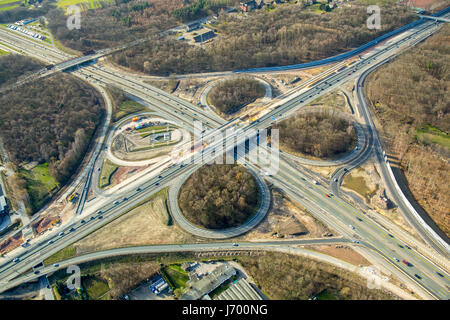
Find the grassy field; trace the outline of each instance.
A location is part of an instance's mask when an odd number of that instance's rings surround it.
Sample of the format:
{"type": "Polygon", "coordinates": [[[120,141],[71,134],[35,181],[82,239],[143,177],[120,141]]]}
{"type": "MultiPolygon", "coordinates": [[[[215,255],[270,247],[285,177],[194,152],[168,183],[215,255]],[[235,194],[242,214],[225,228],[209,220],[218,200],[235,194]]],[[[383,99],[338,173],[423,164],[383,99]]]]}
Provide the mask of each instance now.
{"type": "Polygon", "coordinates": [[[120,167],[109,160],[106,160],[103,165],[101,171],[100,177],[98,183],[100,188],[103,188],[111,184],[111,178],[116,171],[120,167]]]}
{"type": "Polygon", "coordinates": [[[9,4],[14,4],[18,5],[24,2],[20,0],[0,0],[0,6],[6,5],[9,4]]]}
{"type": "Polygon", "coordinates": [[[10,52],[5,51],[0,49],[0,56],[3,55],[5,55],[9,53],[10,52]]]}
{"type": "Polygon", "coordinates": [[[69,246],[59,251],[43,261],[45,265],[49,265],[59,261],[62,261],[70,258],[76,255],[76,248],[72,245],[69,246]]]}
{"type": "MultiPolygon", "coordinates": [[[[100,1],[94,0],[59,0],[57,6],[60,8],[67,8],[68,6],[75,5],[79,5],[82,11],[92,9],[99,8],[100,6],[100,1]]],[[[107,1],[109,0],[105,0],[103,1],[107,1]]]]}
{"type": "Polygon", "coordinates": [[[188,273],[186,271],[182,270],[180,264],[175,264],[177,265],[171,265],[167,267],[163,270],[163,272],[167,278],[168,281],[173,287],[175,295],[178,291],[180,293],[185,289],[186,285],[186,284],[189,279],[188,273]]]}
{"type": "MultiPolygon", "coordinates": [[[[136,130],[139,132],[150,132],[150,133],[155,130],[162,130],[166,129],[168,125],[162,125],[160,126],[154,126],[148,127],[141,129],[136,130]]],[[[172,126],[173,128],[173,125],[172,126]]]]}
{"type": "Polygon", "coordinates": [[[435,127],[428,125],[426,125],[416,130],[416,139],[420,142],[424,144],[437,144],[450,149],[450,136],[446,133],[435,127]]]}
{"type": "Polygon", "coordinates": [[[86,292],[91,300],[97,300],[106,294],[110,289],[107,281],[97,276],[90,276],[86,277],[83,277],[81,282],[86,292]]]}
{"type": "Polygon", "coordinates": [[[20,173],[24,178],[27,183],[27,191],[30,197],[30,203],[34,212],[40,209],[53,195],[59,188],[59,184],[50,174],[49,170],[48,163],[43,163],[28,171],[23,169],[20,170],[20,173]]]}
{"type": "Polygon", "coordinates": [[[118,109],[114,110],[113,115],[113,121],[115,122],[119,120],[128,115],[139,112],[145,111],[149,111],[150,110],[146,107],[132,100],[128,100],[124,102],[118,107],[118,109]]]}
{"type": "Polygon", "coordinates": [[[14,5],[10,6],[0,7],[0,11],[6,11],[11,10],[15,8],[19,7],[19,5],[14,5]]]}

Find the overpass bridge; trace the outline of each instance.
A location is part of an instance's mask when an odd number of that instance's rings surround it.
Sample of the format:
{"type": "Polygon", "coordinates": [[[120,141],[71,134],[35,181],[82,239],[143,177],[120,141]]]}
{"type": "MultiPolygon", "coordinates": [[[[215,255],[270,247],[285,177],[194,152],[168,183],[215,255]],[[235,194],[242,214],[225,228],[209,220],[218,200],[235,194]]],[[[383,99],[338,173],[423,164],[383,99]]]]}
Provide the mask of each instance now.
{"type": "Polygon", "coordinates": [[[445,22],[449,23],[450,21],[450,19],[442,17],[433,16],[423,15],[418,15],[420,18],[434,20],[434,21],[445,22]]]}

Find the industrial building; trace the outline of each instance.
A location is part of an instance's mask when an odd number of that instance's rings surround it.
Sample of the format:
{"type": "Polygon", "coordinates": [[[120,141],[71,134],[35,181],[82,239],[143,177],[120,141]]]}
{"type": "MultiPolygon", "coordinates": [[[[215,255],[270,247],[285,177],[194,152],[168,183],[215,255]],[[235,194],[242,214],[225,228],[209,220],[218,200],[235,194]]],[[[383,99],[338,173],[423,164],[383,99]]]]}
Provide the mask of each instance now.
{"type": "Polygon", "coordinates": [[[247,279],[242,278],[237,281],[231,285],[228,289],[221,293],[217,298],[217,300],[262,300],[261,296],[258,293],[246,280],[247,279]]]}
{"type": "Polygon", "coordinates": [[[201,33],[193,37],[193,40],[198,43],[201,43],[213,38],[215,35],[214,31],[210,30],[206,30],[201,33]]]}
{"type": "Polygon", "coordinates": [[[197,300],[201,298],[209,293],[221,285],[226,281],[236,274],[236,269],[225,263],[220,265],[212,271],[207,274],[203,275],[200,279],[196,279],[190,280],[187,284],[190,289],[179,299],[184,300],[197,300]]]}

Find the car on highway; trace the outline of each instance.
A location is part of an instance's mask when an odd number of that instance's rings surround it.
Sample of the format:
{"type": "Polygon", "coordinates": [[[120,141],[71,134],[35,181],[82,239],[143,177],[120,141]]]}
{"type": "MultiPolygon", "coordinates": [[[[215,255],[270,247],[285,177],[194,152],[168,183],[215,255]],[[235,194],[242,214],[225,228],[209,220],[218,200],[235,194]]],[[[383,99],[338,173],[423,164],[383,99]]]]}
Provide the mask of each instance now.
{"type": "Polygon", "coordinates": [[[53,240],[49,240],[48,243],[49,244],[53,244],[53,240]]]}
{"type": "Polygon", "coordinates": [[[83,218],[80,222],[82,223],[80,224],[84,224],[85,222],[85,220],[83,218]]]}
{"type": "Polygon", "coordinates": [[[98,216],[98,219],[102,219],[103,217],[102,216],[98,216]]]}
{"type": "Polygon", "coordinates": [[[402,245],[398,244],[399,247],[403,249],[404,247],[402,245]]]}
{"type": "Polygon", "coordinates": [[[350,224],[349,227],[353,230],[356,228],[354,226],[350,224]]]}
{"type": "Polygon", "coordinates": [[[97,214],[101,214],[102,212],[100,209],[98,212],[97,210],[97,214]]]}
{"type": "Polygon", "coordinates": [[[159,186],[159,183],[157,182],[156,181],[155,186],[159,186]]]}
{"type": "Polygon", "coordinates": [[[395,238],[394,237],[392,234],[388,233],[388,237],[389,235],[391,238],[395,238]]]}
{"type": "Polygon", "coordinates": [[[19,257],[18,259],[17,257],[13,259],[14,264],[15,263],[19,262],[19,257]]]}
{"type": "Polygon", "coordinates": [[[420,280],[423,278],[419,275],[417,274],[416,274],[413,275],[420,280]]]}
{"type": "Polygon", "coordinates": [[[408,249],[411,250],[411,248],[407,245],[404,246],[408,249]]]}
{"type": "Polygon", "coordinates": [[[400,262],[401,261],[397,258],[395,257],[393,258],[396,262],[400,262]]]}
{"type": "Polygon", "coordinates": [[[402,263],[404,263],[406,266],[411,267],[412,265],[412,264],[406,260],[404,259],[403,258],[402,263]]]}
{"type": "Polygon", "coordinates": [[[75,230],[75,228],[71,227],[69,231],[70,232],[76,231],[75,230]]]}
{"type": "Polygon", "coordinates": [[[114,205],[118,205],[119,203],[119,201],[115,201],[114,204],[114,205]]]}
{"type": "Polygon", "coordinates": [[[312,180],[313,183],[317,185],[319,184],[316,180],[312,180]]]}
{"type": "Polygon", "coordinates": [[[139,186],[136,190],[138,192],[140,192],[142,190],[139,186]]]}
{"type": "Polygon", "coordinates": [[[357,220],[361,222],[363,221],[361,218],[357,217],[357,220]]]}
{"type": "Polygon", "coordinates": [[[39,270],[35,270],[34,273],[35,274],[39,274],[41,272],[39,270]]]}
{"type": "Polygon", "coordinates": [[[354,239],[353,243],[357,244],[361,242],[357,240],[355,240],[354,239]]]}
{"type": "Polygon", "coordinates": [[[336,178],[334,178],[334,182],[338,182],[338,179],[336,178]]]}
{"type": "Polygon", "coordinates": [[[125,197],[124,196],[123,201],[127,201],[128,199],[129,198],[125,197]]]}
{"type": "Polygon", "coordinates": [[[331,195],[328,193],[326,193],[325,196],[329,198],[331,198],[331,195]]]}
{"type": "Polygon", "coordinates": [[[238,244],[237,243],[233,243],[233,246],[238,246],[238,244]]]}
{"type": "Polygon", "coordinates": [[[60,232],[59,235],[59,236],[63,236],[64,234],[64,232],[60,232]]]}
{"type": "Polygon", "coordinates": [[[92,216],[91,215],[90,220],[94,220],[95,218],[96,217],[92,216]]]}
{"type": "Polygon", "coordinates": [[[441,277],[445,277],[439,272],[436,272],[437,275],[441,277]]]}
{"type": "Polygon", "coordinates": [[[60,264],[57,263],[53,264],[53,267],[59,267],[59,265],[60,264]]]}
{"type": "Polygon", "coordinates": [[[158,179],[161,179],[163,177],[160,175],[159,174],[158,179]]]}

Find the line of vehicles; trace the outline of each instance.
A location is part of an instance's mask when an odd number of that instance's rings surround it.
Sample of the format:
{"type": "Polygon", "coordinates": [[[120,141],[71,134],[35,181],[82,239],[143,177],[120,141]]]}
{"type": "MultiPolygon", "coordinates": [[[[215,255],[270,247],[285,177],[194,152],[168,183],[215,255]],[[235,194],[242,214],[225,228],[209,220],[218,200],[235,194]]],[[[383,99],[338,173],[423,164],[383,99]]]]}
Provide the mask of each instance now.
{"type": "Polygon", "coordinates": [[[37,39],[41,40],[45,40],[46,38],[46,37],[42,35],[27,29],[23,28],[22,27],[10,24],[8,24],[7,27],[13,30],[21,32],[30,36],[37,39]]]}

